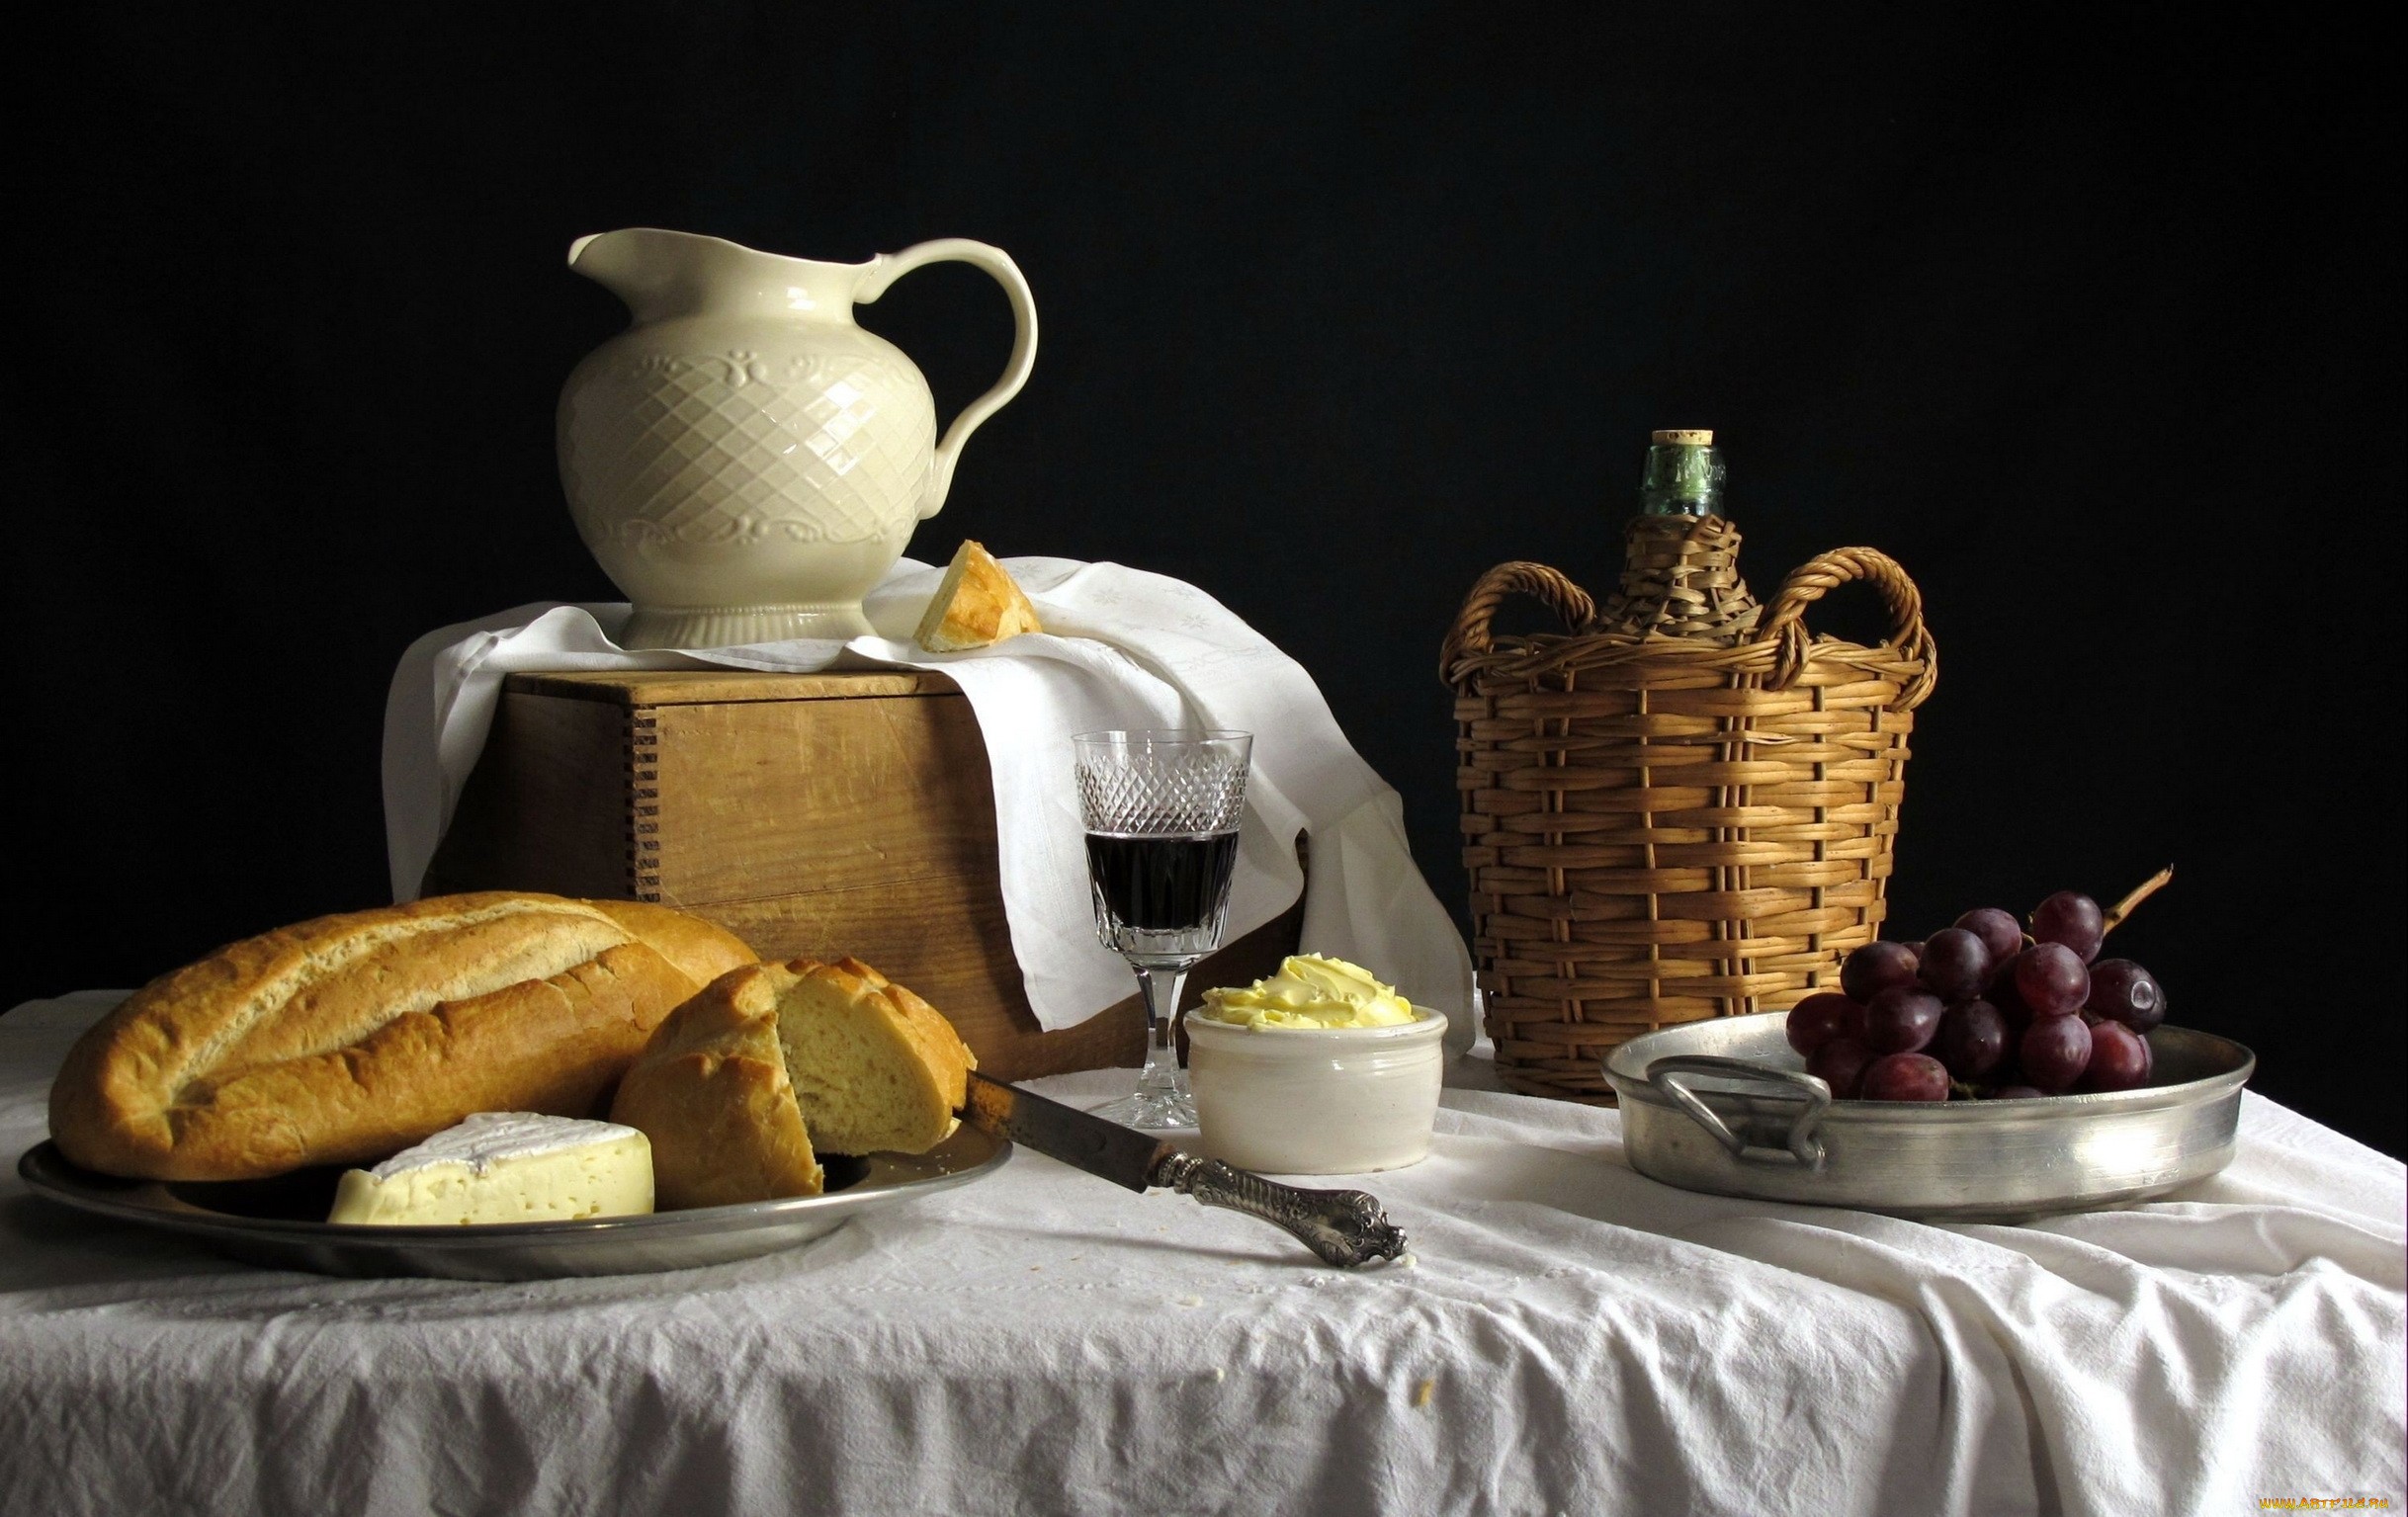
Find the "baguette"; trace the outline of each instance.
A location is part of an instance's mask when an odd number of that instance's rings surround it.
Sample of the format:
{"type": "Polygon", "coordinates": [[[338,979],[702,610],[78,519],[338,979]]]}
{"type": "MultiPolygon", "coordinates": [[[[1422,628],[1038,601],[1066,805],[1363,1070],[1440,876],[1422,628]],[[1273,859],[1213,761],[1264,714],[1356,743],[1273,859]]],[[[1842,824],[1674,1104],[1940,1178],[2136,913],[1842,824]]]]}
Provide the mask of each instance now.
{"type": "Polygon", "coordinates": [[[448,896],[317,919],[246,940],[153,981],[87,1032],[71,1050],[49,1096],[51,1134],[68,1160],[108,1174],[165,1180],[256,1179],[310,1165],[375,1162],[482,1111],[584,1117],[604,1098],[667,1013],[708,981],[754,956],[726,930],[658,905],[499,891],[448,896]]]}
{"type": "Polygon", "coordinates": [[[821,1194],[824,1182],[816,1152],[924,1151],[953,1132],[974,1057],[947,1020],[918,997],[855,959],[828,965],[806,959],[732,969],[669,1016],[620,1085],[610,1120],[643,1131],[652,1143],[656,1204],[668,1210],[821,1194]]]}

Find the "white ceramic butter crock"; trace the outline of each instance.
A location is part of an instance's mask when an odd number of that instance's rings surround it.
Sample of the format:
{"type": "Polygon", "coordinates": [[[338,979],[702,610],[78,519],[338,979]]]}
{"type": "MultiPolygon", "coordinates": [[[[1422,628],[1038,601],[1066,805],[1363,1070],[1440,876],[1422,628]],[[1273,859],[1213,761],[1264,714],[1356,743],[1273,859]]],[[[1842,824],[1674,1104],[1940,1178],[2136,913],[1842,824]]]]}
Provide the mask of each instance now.
{"type": "Polygon", "coordinates": [[[1421,1160],[1429,1148],[1441,1083],[1446,1017],[1418,1006],[1419,1021],[1395,1026],[1332,1029],[1250,1028],[1190,1012],[1183,1020],[1189,1042],[1189,1077],[1199,1119],[1202,1151],[1239,1167],[1277,1174],[1353,1174],[1400,1168],[1421,1160]]]}

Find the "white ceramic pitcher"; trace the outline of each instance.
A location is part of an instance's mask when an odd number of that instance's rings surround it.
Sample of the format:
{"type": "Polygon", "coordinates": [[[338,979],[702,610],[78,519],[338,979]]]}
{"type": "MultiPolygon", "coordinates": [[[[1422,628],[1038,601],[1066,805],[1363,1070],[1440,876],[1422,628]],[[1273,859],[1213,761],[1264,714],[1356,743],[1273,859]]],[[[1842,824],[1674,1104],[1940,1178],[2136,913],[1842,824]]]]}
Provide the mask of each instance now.
{"type": "Polygon", "coordinates": [[[568,266],[614,292],[630,306],[634,325],[584,358],[565,380],[557,417],[560,471],[571,513],[587,546],[636,608],[621,643],[633,647],[698,647],[869,632],[860,601],[902,554],[917,522],[942,508],[963,442],[1022,387],[1033,366],[1038,334],[1032,295],[1020,271],[1000,249],[966,239],[937,239],[860,264],[823,263],[762,253],[717,238],[645,227],[584,236],[569,248],[568,266]],[[947,259],[979,266],[1004,286],[1015,319],[1015,341],[1003,379],[967,407],[937,442],[932,392],[901,349],[854,323],[853,306],[874,301],[903,274],[947,259]]]}

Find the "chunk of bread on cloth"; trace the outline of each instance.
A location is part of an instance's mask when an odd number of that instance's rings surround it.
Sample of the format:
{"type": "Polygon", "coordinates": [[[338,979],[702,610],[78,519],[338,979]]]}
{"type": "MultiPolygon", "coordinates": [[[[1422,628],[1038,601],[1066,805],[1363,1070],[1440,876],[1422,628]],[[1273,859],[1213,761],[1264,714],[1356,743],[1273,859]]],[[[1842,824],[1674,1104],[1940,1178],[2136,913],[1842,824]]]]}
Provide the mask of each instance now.
{"type": "Polygon", "coordinates": [[[914,633],[914,640],[927,651],[958,651],[990,645],[1021,633],[1044,631],[1034,607],[1002,565],[978,542],[967,540],[959,548],[914,633]]]}
{"type": "Polygon", "coordinates": [[[92,1170],[129,1177],[201,1181],[260,1178],[310,1165],[373,1163],[483,1111],[585,1117],[608,1093],[665,1016],[704,985],[756,956],[725,929],[658,905],[494,890],[318,918],[242,941],[148,984],[87,1032],[72,1048],[49,1096],[50,1132],[67,1159],[92,1170]]]}
{"type": "Polygon", "coordinates": [[[948,1021],[919,997],[856,959],[830,965],[808,959],[744,967],[724,975],[668,1017],[620,1085],[610,1120],[643,1131],[652,1144],[656,1204],[662,1211],[820,1194],[824,1179],[815,1153],[922,1152],[953,1133],[975,1058],[948,1021]]]}

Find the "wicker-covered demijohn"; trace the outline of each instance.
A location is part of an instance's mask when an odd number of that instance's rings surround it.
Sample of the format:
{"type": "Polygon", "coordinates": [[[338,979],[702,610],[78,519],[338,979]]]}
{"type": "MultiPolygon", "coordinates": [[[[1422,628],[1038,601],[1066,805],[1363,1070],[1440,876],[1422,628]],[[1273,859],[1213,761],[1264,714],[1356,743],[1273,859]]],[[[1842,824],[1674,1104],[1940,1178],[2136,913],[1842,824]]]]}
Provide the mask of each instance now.
{"type": "Polygon", "coordinates": [[[1816,987],[1837,984],[1841,960],[1879,932],[1900,810],[1913,711],[1933,690],[1937,661],[1915,585],[1894,561],[1872,548],[1837,548],[1798,568],[1766,606],[1754,601],[1737,571],[1738,533],[1720,517],[1644,516],[1631,523],[1622,588],[1601,607],[1559,571],[1531,562],[1503,563],[1478,581],[1446,641],[1440,671],[1456,693],[1462,829],[1486,1017],[1503,1080],[1521,1092],[1610,1104],[1600,1060],[1621,1041],[1671,1024],[1788,1007],[1816,987]],[[1830,589],[1860,578],[1879,590],[1892,616],[1888,640],[1868,647],[1805,632],[1803,613],[1830,589]],[[1489,624],[1501,601],[1519,592],[1552,606],[1570,632],[1492,638],[1489,624]]]}

